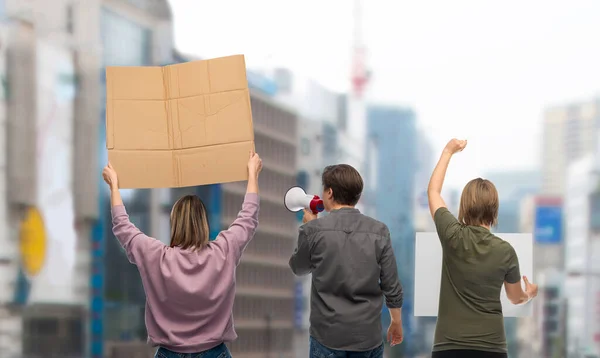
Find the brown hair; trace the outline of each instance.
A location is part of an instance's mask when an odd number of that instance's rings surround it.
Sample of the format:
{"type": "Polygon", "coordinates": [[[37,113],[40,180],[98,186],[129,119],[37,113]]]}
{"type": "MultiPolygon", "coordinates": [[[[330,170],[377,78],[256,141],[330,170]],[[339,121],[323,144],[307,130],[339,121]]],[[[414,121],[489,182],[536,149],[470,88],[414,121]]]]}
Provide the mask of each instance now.
{"type": "Polygon", "coordinates": [[[325,190],[332,189],[333,195],[333,199],[337,204],[353,206],[357,204],[361,196],[363,188],[363,181],[357,170],[351,166],[346,164],[341,164],[337,165],[327,166],[324,170],[322,176],[322,183],[325,190]]]}
{"type": "Polygon", "coordinates": [[[484,225],[495,226],[497,223],[499,204],[498,193],[493,183],[486,179],[478,178],[470,181],[464,188],[462,192],[460,203],[458,219],[463,225],[478,226],[484,225]]]}
{"type": "Polygon", "coordinates": [[[201,199],[195,195],[186,195],[178,200],[174,205],[170,216],[171,230],[171,234],[170,247],[179,247],[182,249],[200,249],[209,243],[209,226],[206,209],[201,199]]]}

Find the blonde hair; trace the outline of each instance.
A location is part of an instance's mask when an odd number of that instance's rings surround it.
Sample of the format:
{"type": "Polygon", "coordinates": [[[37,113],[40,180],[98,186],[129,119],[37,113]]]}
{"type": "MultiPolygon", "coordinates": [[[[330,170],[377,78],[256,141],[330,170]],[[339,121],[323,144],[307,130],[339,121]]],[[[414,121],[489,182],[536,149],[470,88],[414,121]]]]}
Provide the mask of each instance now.
{"type": "Polygon", "coordinates": [[[192,195],[188,195],[181,198],[174,204],[170,217],[171,230],[170,247],[179,247],[182,249],[198,249],[202,248],[208,244],[210,231],[209,226],[206,209],[202,201],[198,196],[192,195]]]}
{"type": "Polygon", "coordinates": [[[470,181],[463,189],[460,202],[458,219],[463,225],[478,226],[495,226],[497,223],[499,204],[498,193],[493,183],[486,179],[478,178],[470,181]]]}

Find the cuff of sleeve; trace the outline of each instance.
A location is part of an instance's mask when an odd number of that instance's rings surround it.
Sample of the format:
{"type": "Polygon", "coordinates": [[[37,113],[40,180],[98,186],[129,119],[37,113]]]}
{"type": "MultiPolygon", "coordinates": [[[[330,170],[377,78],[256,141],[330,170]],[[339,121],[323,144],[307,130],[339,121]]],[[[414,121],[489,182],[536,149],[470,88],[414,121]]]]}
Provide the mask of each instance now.
{"type": "Polygon", "coordinates": [[[247,193],[246,192],[244,201],[253,203],[258,204],[260,199],[258,193],[247,193]]]}
{"type": "Polygon", "coordinates": [[[510,284],[515,284],[520,282],[521,281],[521,277],[519,275],[516,279],[512,278],[506,278],[506,282],[510,284]]]}
{"type": "Polygon", "coordinates": [[[120,215],[127,215],[127,213],[124,205],[119,205],[117,206],[113,206],[111,209],[112,216],[113,218],[120,215]]]}
{"type": "Polygon", "coordinates": [[[399,299],[401,300],[391,301],[386,301],[386,306],[391,309],[398,308],[402,308],[403,304],[403,299],[399,299]]]}

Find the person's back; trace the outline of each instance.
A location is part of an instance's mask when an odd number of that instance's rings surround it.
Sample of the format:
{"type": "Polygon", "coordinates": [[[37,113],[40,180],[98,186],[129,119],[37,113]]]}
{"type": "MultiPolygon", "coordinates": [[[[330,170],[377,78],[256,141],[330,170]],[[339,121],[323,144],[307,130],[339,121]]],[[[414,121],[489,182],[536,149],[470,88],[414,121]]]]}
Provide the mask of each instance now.
{"type": "Polygon", "coordinates": [[[490,228],[497,223],[499,203],[498,194],[494,185],[488,181],[480,178],[470,181],[462,191],[458,220],[448,209],[441,195],[445,175],[451,156],[465,148],[467,142],[453,139],[446,146],[432,174],[428,189],[429,208],[434,221],[443,252],[443,259],[438,315],[432,358],[507,358],[507,351],[500,294],[503,284],[511,302],[515,304],[526,303],[537,294],[537,286],[529,284],[525,276],[526,292],[522,289],[518,258],[512,246],[490,232],[490,228]]]}
{"type": "MultiPolygon", "coordinates": [[[[245,211],[235,224],[248,231],[248,236],[233,231],[221,233],[218,238],[199,250],[182,249],[178,247],[170,247],[152,238],[143,241],[138,238],[140,242],[126,249],[131,262],[136,264],[140,272],[146,296],[146,324],[149,344],[164,347],[177,353],[195,353],[205,351],[221,343],[235,340],[237,336],[233,328],[232,309],[234,301],[236,264],[246,243],[256,228],[258,208],[257,196],[248,195],[245,200],[245,211]]],[[[131,237],[136,234],[136,230],[119,209],[113,209],[115,226],[114,233],[120,239],[131,237]]]]}
{"type": "Polygon", "coordinates": [[[441,282],[439,311],[435,337],[434,350],[460,349],[479,349],[485,351],[502,353],[506,352],[506,342],[500,294],[505,281],[511,283],[520,282],[520,274],[515,251],[509,243],[497,237],[484,227],[463,225],[445,208],[439,208],[435,215],[435,221],[443,249],[443,269],[441,282]]]}
{"type": "Polygon", "coordinates": [[[389,336],[395,344],[402,341],[400,310],[403,301],[402,290],[399,280],[389,231],[386,225],[360,213],[354,206],[362,193],[362,180],[357,172],[350,166],[340,165],[326,168],[323,174],[324,191],[323,195],[324,207],[330,214],[318,220],[311,212],[305,212],[305,224],[300,229],[297,248],[290,260],[290,267],[297,276],[312,273],[311,306],[310,320],[311,356],[328,355],[334,353],[338,356],[344,352],[362,352],[371,357],[381,357],[383,353],[381,315],[384,298],[393,315],[393,325],[390,329],[389,336]]]}
{"type": "Polygon", "coordinates": [[[130,220],[119,194],[117,175],[109,164],[104,170],[103,175],[111,190],[111,202],[114,234],[124,249],[129,261],[138,267],[146,296],[145,319],[149,344],[160,347],[155,355],[162,358],[202,356],[208,358],[218,357],[225,358],[230,356],[225,344],[237,338],[233,322],[232,312],[235,294],[235,271],[245,247],[253,237],[258,224],[259,201],[258,190],[258,176],[263,164],[257,154],[251,153],[248,164],[249,176],[247,190],[241,210],[236,219],[228,229],[220,232],[214,241],[209,241],[209,228],[206,209],[200,198],[194,195],[184,196],[175,203],[171,215],[171,242],[167,245],[142,233],[130,220]]]}

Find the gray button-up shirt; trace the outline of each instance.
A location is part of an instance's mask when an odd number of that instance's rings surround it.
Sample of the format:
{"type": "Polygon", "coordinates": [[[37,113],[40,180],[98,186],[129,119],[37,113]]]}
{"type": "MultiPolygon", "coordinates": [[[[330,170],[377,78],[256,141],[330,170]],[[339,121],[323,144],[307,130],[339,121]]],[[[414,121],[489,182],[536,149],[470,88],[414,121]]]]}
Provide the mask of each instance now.
{"type": "Polygon", "coordinates": [[[367,351],[378,347],[383,341],[381,318],[382,307],[384,299],[388,308],[401,308],[403,301],[403,290],[398,278],[397,267],[388,228],[385,224],[362,214],[356,208],[344,208],[333,211],[328,215],[300,226],[297,247],[288,264],[296,275],[312,274],[310,325],[310,335],[320,343],[332,349],[350,351],[367,351]]]}

